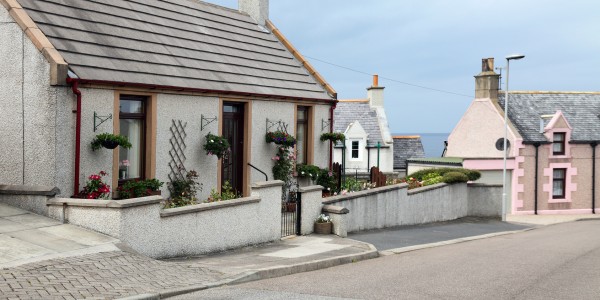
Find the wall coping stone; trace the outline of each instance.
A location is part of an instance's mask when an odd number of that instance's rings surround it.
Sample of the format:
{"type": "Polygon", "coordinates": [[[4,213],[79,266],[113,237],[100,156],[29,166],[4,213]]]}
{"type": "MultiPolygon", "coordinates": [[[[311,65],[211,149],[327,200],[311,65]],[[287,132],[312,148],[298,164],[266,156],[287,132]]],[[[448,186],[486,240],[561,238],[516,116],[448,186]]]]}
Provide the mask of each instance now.
{"type": "Polygon", "coordinates": [[[437,189],[443,188],[447,186],[449,186],[449,184],[445,183],[440,183],[432,185],[413,189],[412,189],[408,191],[408,195],[412,195],[421,193],[437,189]]]}
{"type": "Polygon", "coordinates": [[[322,186],[318,185],[314,185],[312,186],[302,187],[297,190],[301,193],[316,191],[322,191],[324,188],[322,186]]]}
{"type": "Polygon", "coordinates": [[[60,193],[60,190],[56,187],[44,186],[22,185],[0,185],[0,194],[13,195],[33,195],[50,196],[54,196],[60,193]]]}
{"type": "Polygon", "coordinates": [[[279,186],[283,186],[284,184],[284,182],[280,180],[275,180],[271,181],[267,181],[257,182],[253,184],[252,183],[252,188],[265,188],[279,186]]]}
{"type": "Polygon", "coordinates": [[[164,199],[160,196],[150,196],[148,197],[134,198],[122,200],[94,200],[90,199],[70,198],[57,198],[51,199],[47,201],[47,205],[52,206],[61,206],[65,204],[68,206],[87,207],[92,207],[113,208],[118,209],[141,206],[160,203],[164,199]]]}
{"type": "Polygon", "coordinates": [[[326,198],[321,202],[324,204],[333,204],[344,201],[363,197],[391,191],[395,190],[404,189],[408,189],[408,184],[404,183],[400,183],[402,184],[398,184],[382,187],[366,190],[351,193],[344,195],[340,195],[326,198]]]}
{"type": "Polygon", "coordinates": [[[164,209],[160,213],[160,217],[169,217],[183,214],[187,214],[205,211],[220,209],[230,207],[245,205],[260,202],[262,198],[255,196],[243,198],[210,203],[204,203],[195,205],[191,205],[183,207],[164,209]]]}
{"type": "Polygon", "coordinates": [[[336,214],[348,214],[349,212],[349,210],[347,208],[339,206],[331,205],[324,205],[322,208],[322,212],[324,212],[336,214]]]}
{"type": "Polygon", "coordinates": [[[467,183],[468,187],[501,187],[504,185],[500,184],[495,184],[477,183],[473,183],[469,182],[471,183],[467,183]]]}

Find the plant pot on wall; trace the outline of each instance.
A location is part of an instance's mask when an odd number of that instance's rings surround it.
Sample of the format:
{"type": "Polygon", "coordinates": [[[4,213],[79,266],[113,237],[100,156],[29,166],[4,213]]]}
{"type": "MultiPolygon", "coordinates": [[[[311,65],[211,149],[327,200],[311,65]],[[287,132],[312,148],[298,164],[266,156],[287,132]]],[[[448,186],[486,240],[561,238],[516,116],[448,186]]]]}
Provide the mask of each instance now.
{"type": "Polygon", "coordinates": [[[332,227],[333,223],[331,222],[327,222],[325,223],[314,223],[314,233],[319,234],[331,234],[332,232],[332,227]]]}

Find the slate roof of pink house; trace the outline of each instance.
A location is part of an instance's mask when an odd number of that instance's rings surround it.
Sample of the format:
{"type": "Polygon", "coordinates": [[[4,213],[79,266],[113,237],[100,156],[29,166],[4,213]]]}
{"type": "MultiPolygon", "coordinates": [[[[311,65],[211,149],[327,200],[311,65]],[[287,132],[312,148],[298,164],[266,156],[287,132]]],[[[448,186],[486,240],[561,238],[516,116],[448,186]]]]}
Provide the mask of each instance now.
{"type": "Polygon", "coordinates": [[[199,1],[178,0],[17,0],[68,63],[71,71],[82,79],[112,82],[120,82],[200,89],[219,92],[235,92],[260,95],[332,100],[325,90],[273,33],[261,27],[247,14],[199,1]]]}
{"type": "MultiPolygon", "coordinates": [[[[526,143],[532,143],[536,142],[545,143],[549,141],[546,138],[540,131],[540,119],[542,115],[552,115],[560,110],[573,128],[571,139],[572,142],[583,142],[600,141],[600,92],[517,92],[510,93],[508,115],[510,120],[516,127],[526,143]]],[[[504,108],[504,94],[499,94],[499,104],[504,108]]],[[[549,120],[544,123],[547,124],[549,120]]]]}

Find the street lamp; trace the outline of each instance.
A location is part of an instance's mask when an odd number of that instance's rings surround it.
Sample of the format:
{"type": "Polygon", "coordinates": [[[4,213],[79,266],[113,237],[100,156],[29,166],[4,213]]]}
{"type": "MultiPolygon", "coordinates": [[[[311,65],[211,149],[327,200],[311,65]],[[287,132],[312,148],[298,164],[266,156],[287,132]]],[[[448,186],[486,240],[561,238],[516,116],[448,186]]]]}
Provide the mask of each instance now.
{"type": "Polygon", "coordinates": [[[514,54],[506,57],[506,88],[505,92],[504,115],[504,125],[505,129],[503,145],[504,162],[503,173],[503,183],[502,206],[502,221],[506,221],[506,187],[507,175],[506,177],[507,169],[507,153],[508,123],[508,113],[509,91],[509,65],[511,60],[517,60],[521,59],[525,57],[525,55],[519,54],[514,54]]]}

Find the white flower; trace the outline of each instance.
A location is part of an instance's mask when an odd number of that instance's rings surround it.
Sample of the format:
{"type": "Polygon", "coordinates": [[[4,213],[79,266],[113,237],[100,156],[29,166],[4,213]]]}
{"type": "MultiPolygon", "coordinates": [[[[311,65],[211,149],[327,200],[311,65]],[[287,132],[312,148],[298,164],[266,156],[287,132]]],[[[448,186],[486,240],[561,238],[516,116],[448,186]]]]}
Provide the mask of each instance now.
{"type": "Polygon", "coordinates": [[[328,186],[327,190],[330,191],[331,190],[328,186]]]}
{"type": "Polygon", "coordinates": [[[308,173],[310,174],[308,175],[312,177],[312,174],[308,173]]]}
{"type": "Polygon", "coordinates": [[[215,140],[210,140],[211,143],[215,142],[213,141],[215,140]]]}
{"type": "Polygon", "coordinates": [[[303,175],[306,173],[303,171],[300,173],[303,175]]]}

